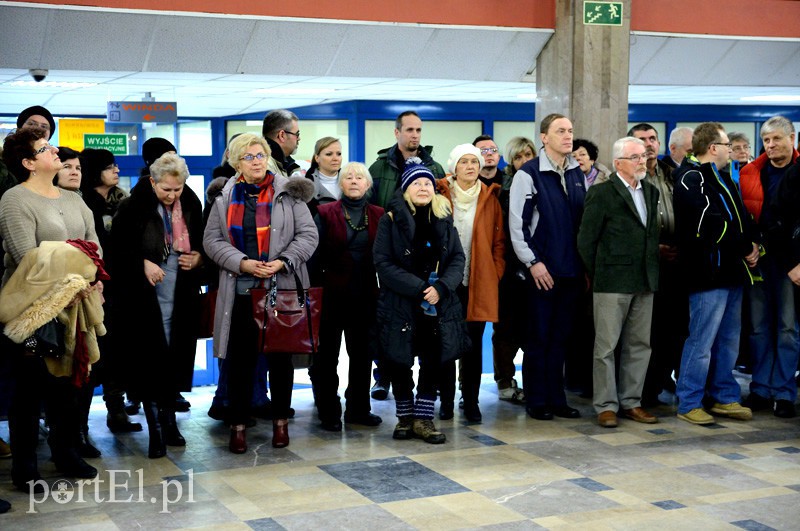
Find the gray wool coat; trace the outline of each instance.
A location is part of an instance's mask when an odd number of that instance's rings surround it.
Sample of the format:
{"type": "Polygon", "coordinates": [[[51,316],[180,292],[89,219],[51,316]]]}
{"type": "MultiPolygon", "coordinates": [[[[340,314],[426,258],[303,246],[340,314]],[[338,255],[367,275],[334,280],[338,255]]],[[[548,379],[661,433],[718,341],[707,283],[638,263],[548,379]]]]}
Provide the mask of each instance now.
{"type": "MultiPolygon", "coordinates": [[[[281,256],[291,260],[305,288],[310,286],[306,263],[318,246],[318,232],[306,203],[314,194],[314,183],[304,178],[288,178],[276,174],[274,183],[275,191],[271,214],[271,229],[269,251],[269,261],[281,256]]],[[[219,284],[214,323],[214,356],[225,359],[229,340],[230,322],[236,290],[236,278],[240,273],[240,262],[248,257],[231,243],[227,225],[227,215],[233,188],[239,175],[230,179],[214,202],[204,233],[203,246],[209,258],[219,266],[219,284]]],[[[295,289],[294,276],[284,268],[278,275],[278,289],[295,289]]]]}

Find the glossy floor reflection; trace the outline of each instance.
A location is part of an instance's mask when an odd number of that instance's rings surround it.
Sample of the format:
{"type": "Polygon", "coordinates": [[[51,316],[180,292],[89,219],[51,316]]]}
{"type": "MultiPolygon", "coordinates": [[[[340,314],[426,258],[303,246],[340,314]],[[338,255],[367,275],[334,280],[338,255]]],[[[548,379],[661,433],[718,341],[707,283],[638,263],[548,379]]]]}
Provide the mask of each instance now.
{"type": "MultiPolygon", "coordinates": [[[[677,419],[672,405],[655,408],[660,424],[644,425],[621,419],[617,430],[597,427],[590,401],[570,394],[569,400],[584,416],[577,420],[537,421],[526,417],[522,406],[499,401],[492,380],[486,375],[481,392],[482,424],[468,424],[457,411],[454,420],[435,422],[448,437],[445,445],[429,445],[419,440],[395,441],[391,437],[395,421],[393,401],[373,402],[373,410],[385,420],[378,429],[346,425],[342,433],[325,432],[317,426],[310,389],[301,385],[293,395],[297,416],[290,424],[291,446],[275,450],[270,445],[271,423],[263,421],[248,431],[249,453],[235,456],[227,451],[228,428],[206,416],[214,389],[203,387],[185,396],[192,402],[191,412],[177,415],[188,446],[169,449],[167,458],[147,460],[147,433],[113,435],[106,429],[103,401],[96,396],[90,420],[91,435],[104,456],[90,461],[101,470],[100,480],[82,486],[73,481],[60,481],[43,440],[40,445],[40,470],[53,491],[32,500],[10,487],[10,460],[0,460],[0,496],[13,502],[12,512],[0,516],[0,528],[7,529],[345,529],[648,529],[798,529],[800,518],[800,419],[778,419],[770,413],[758,412],[750,423],[723,419],[711,427],[693,426],[677,419]]],[[[0,435],[7,437],[7,424],[2,423],[0,435]]]]}

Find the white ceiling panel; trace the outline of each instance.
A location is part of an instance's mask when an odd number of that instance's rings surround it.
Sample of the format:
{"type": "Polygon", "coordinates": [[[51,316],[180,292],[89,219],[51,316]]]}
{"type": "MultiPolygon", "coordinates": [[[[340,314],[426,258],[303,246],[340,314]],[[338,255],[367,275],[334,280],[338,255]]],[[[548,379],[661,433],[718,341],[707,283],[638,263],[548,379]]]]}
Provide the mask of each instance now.
{"type": "MultiPolygon", "coordinates": [[[[265,111],[272,108],[361,99],[440,101],[534,101],[535,83],[523,82],[553,32],[518,29],[397,25],[342,21],[337,23],[255,17],[96,10],[53,6],[8,4],[0,1],[0,112],[15,113],[27,105],[47,104],[55,114],[104,114],[107,100],[140,101],[148,93],[157,100],[178,101],[181,116],[218,116],[265,111]],[[45,84],[10,86],[10,82],[30,82],[29,67],[50,69],[46,82],[79,82],[99,84],[88,88],[64,88],[45,84]]],[[[739,103],[747,95],[788,96],[800,94],[800,40],[764,40],[638,33],[631,35],[630,90],[631,103],[739,103]]]]}

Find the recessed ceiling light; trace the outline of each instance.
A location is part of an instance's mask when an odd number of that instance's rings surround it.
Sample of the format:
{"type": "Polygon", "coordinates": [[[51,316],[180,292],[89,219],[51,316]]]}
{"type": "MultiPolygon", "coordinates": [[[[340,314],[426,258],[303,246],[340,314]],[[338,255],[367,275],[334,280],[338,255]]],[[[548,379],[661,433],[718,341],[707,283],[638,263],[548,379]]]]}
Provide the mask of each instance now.
{"type": "Polygon", "coordinates": [[[276,87],[270,88],[258,89],[253,92],[261,94],[297,95],[310,95],[323,94],[335,92],[335,89],[322,87],[316,88],[288,87],[276,87]]]}
{"type": "Polygon", "coordinates": [[[44,81],[38,82],[31,80],[15,80],[17,81],[6,82],[4,85],[16,87],[31,87],[54,88],[83,88],[95,86],[98,84],[91,82],[44,81]]]}
{"type": "Polygon", "coordinates": [[[788,102],[796,102],[800,101],[800,95],[761,95],[757,96],[747,96],[739,98],[742,101],[765,102],[781,103],[788,102]]]}

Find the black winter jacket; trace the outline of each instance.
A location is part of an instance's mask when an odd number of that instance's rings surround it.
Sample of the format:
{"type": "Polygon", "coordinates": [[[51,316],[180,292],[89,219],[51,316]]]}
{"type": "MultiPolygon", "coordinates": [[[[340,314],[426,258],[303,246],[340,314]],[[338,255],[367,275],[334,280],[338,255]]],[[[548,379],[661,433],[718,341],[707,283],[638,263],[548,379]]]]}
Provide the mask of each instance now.
{"type": "MultiPolygon", "coordinates": [[[[399,189],[390,202],[386,213],[380,220],[373,249],[373,253],[380,284],[377,317],[381,346],[389,360],[409,366],[413,365],[415,354],[412,350],[412,342],[417,320],[425,318],[419,309],[423,297],[422,293],[428,286],[427,279],[423,279],[411,273],[413,260],[412,242],[416,223],[399,189]]],[[[432,224],[440,246],[438,280],[434,285],[440,295],[440,302],[436,305],[442,362],[453,360],[461,356],[470,346],[460,302],[456,294],[456,288],[462,282],[465,263],[465,256],[451,216],[442,219],[434,218],[432,224]]]]}
{"type": "Polygon", "coordinates": [[[676,223],[676,236],[680,250],[679,261],[688,290],[692,292],[741,286],[747,282],[752,282],[752,277],[744,258],[752,252],[754,243],[758,243],[758,233],[743,205],[738,189],[727,173],[719,173],[711,163],[705,163],[695,167],[681,167],[674,189],[674,207],[676,223]]]}

